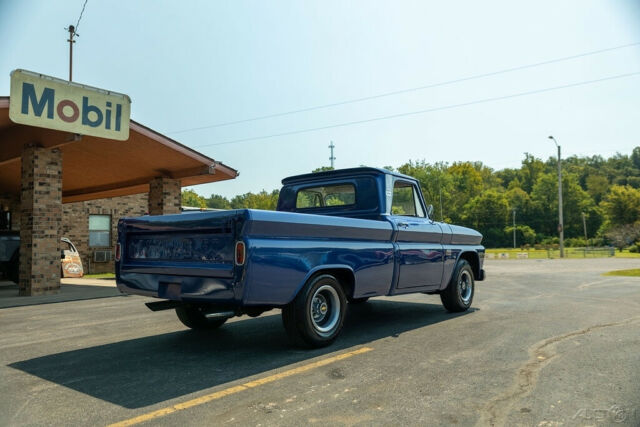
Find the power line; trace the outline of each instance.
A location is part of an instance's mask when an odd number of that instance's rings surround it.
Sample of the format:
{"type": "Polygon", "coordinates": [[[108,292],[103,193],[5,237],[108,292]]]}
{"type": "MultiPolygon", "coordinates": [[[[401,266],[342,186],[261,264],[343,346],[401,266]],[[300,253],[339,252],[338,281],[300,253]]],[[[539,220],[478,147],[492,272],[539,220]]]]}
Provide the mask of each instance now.
{"type": "Polygon", "coordinates": [[[386,97],[448,85],[497,75],[551,64],[575,59],[630,47],[640,45],[640,41],[628,44],[597,50],[525,65],[460,78],[411,88],[404,89],[363,97],[293,110],[232,121],[190,128],[167,132],[169,134],[176,134],[220,127],[278,117],[300,113],[371,100],[386,97]]]}
{"type": "Polygon", "coordinates": [[[77,31],[79,27],[79,24],[82,18],[86,5],[88,1],[89,0],[85,0],[80,14],[75,27],[75,31],[77,31]]]}
{"type": "Polygon", "coordinates": [[[591,84],[638,75],[640,71],[612,76],[593,80],[584,81],[558,86],[495,97],[486,98],[478,100],[414,111],[347,122],[312,128],[303,129],[267,135],[232,140],[195,146],[197,148],[223,145],[239,143],[284,136],[292,135],[348,126],[398,118],[403,117],[422,114],[485,103],[548,92],[563,89],[591,84]]]}
{"type": "Polygon", "coordinates": [[[85,0],[81,11],[75,26],[71,25],[64,29],[69,32],[69,39],[67,40],[69,43],[69,81],[72,81],[73,59],[73,45],[75,42],[74,38],[81,36],[77,32],[81,20],[88,0],[85,0]]]}

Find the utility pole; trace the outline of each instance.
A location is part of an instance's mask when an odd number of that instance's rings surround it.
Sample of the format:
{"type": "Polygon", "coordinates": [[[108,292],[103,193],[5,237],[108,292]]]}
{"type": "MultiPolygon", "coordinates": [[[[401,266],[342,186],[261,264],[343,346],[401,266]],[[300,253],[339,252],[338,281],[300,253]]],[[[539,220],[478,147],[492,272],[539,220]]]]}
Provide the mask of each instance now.
{"type": "Polygon", "coordinates": [[[69,81],[72,81],[72,75],[73,53],[73,43],[75,43],[74,37],[79,36],[77,29],[79,28],[79,24],[83,16],[84,11],[86,7],[88,0],[85,0],[81,11],[78,19],[75,26],[71,25],[66,29],[69,33],[69,39],[67,40],[69,43],[69,81]]]}
{"type": "Polygon", "coordinates": [[[72,74],[73,54],[73,43],[75,43],[74,37],[79,34],[75,33],[76,28],[72,25],[70,25],[67,29],[69,33],[69,39],[67,40],[69,43],[69,81],[72,81],[72,74]]]}
{"type": "Polygon", "coordinates": [[[514,208],[512,212],[513,212],[513,247],[515,250],[516,246],[516,224],[515,220],[516,214],[516,209],[514,208]]]}
{"type": "Polygon", "coordinates": [[[583,227],[584,231],[585,243],[588,247],[588,241],[586,223],[586,215],[583,211],[582,213],[583,227]]]}
{"type": "Polygon", "coordinates": [[[559,220],[558,229],[559,235],[560,257],[563,258],[564,256],[564,241],[563,218],[563,206],[562,197],[563,193],[562,188],[561,156],[561,146],[557,144],[557,142],[553,136],[547,137],[552,140],[557,147],[558,165],[558,186],[559,220]]]}
{"type": "Polygon", "coordinates": [[[333,170],[334,168],[334,162],[336,158],[334,155],[334,150],[335,146],[333,142],[334,141],[331,141],[329,146],[331,155],[330,156],[329,161],[330,159],[330,165],[333,170]]]}

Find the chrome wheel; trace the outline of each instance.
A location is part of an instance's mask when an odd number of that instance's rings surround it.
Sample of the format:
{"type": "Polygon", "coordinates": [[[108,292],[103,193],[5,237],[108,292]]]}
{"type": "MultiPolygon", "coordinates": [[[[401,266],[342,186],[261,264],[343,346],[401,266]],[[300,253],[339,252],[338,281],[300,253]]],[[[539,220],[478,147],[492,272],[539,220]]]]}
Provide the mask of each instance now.
{"type": "Polygon", "coordinates": [[[311,303],[309,309],[313,327],[318,335],[326,337],[331,335],[339,320],[341,309],[341,303],[337,292],[333,286],[327,285],[323,285],[316,290],[311,299],[311,303]]]}
{"type": "Polygon", "coordinates": [[[340,282],[333,276],[329,274],[319,274],[310,278],[292,302],[283,307],[282,312],[283,324],[291,340],[298,346],[319,348],[329,345],[336,339],[343,325],[347,304],[346,296],[340,282]]]}
{"type": "Polygon", "coordinates": [[[473,290],[473,282],[470,276],[468,271],[463,270],[459,276],[457,286],[460,297],[462,301],[465,305],[469,304],[472,296],[473,290]]]}

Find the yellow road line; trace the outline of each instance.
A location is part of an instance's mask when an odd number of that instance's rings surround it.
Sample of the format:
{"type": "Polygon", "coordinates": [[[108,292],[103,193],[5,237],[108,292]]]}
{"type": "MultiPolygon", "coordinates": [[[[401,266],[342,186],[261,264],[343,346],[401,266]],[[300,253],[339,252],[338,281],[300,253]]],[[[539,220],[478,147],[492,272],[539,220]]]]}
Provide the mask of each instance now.
{"type": "Polygon", "coordinates": [[[374,350],[368,347],[364,347],[359,349],[288,370],[283,372],[235,386],[168,407],[138,416],[133,418],[109,425],[108,427],[120,427],[129,426],[152,420],[161,417],[215,400],[253,388],[258,387],[279,380],[315,369],[342,360],[374,350]]]}

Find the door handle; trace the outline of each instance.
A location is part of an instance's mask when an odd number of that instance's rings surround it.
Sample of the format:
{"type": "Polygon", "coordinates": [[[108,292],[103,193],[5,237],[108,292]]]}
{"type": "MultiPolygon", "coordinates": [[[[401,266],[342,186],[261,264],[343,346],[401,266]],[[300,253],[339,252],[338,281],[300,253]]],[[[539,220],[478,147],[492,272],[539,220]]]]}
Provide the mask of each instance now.
{"type": "Polygon", "coordinates": [[[402,227],[406,228],[409,227],[409,224],[405,222],[398,222],[397,225],[398,227],[402,227]]]}

